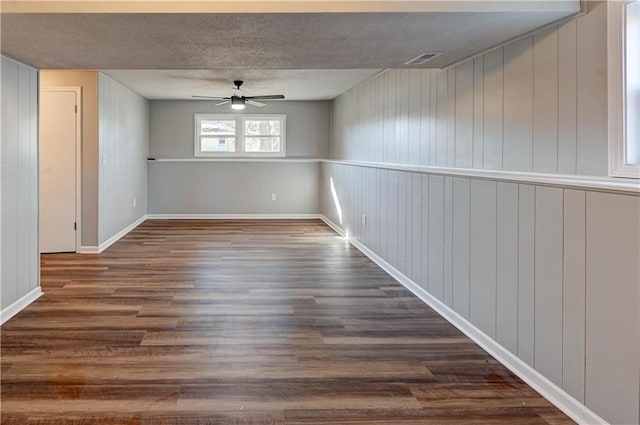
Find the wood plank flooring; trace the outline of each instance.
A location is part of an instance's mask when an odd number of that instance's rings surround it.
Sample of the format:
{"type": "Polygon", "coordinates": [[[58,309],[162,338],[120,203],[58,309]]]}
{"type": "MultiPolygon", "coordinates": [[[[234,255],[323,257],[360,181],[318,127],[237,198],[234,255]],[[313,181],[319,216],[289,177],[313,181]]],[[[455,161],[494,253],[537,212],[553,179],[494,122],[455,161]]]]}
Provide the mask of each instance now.
{"type": "Polygon", "coordinates": [[[101,255],[56,254],[42,256],[42,285],[45,295],[1,327],[1,424],[130,424],[413,424],[465,424],[558,425],[571,421],[320,221],[182,221],[148,220],[101,255]]]}

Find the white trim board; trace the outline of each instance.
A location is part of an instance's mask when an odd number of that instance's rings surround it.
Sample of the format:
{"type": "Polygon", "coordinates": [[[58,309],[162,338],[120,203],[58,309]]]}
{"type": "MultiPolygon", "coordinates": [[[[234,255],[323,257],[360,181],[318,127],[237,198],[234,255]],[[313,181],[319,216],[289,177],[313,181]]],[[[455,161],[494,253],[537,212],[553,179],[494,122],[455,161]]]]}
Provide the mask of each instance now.
{"type": "Polygon", "coordinates": [[[114,235],[98,246],[98,253],[102,252],[112,245],[128,233],[134,229],[142,223],[147,219],[147,215],[143,215],[131,224],[114,235]]]}
{"type": "Polygon", "coordinates": [[[294,219],[322,219],[321,214],[148,214],[146,219],[193,219],[226,220],[263,220],[294,219]]]}
{"type": "Polygon", "coordinates": [[[142,216],[133,223],[110,238],[98,246],[81,246],[78,253],[85,254],[100,254],[146,220],[163,219],[203,219],[214,220],[257,220],[255,219],[265,220],[269,219],[276,220],[280,220],[285,219],[289,220],[296,219],[321,219],[321,214],[147,214],[142,216]]]}
{"type": "Polygon", "coordinates": [[[254,162],[261,163],[265,162],[296,163],[318,163],[322,161],[320,159],[310,158],[267,158],[237,157],[233,158],[213,157],[201,157],[197,158],[151,158],[147,159],[147,163],[162,162],[235,162],[254,162]]]}
{"type": "Polygon", "coordinates": [[[97,246],[81,246],[79,251],[76,253],[83,254],[98,254],[99,252],[99,247],[97,246]]]}
{"type": "Polygon", "coordinates": [[[640,195],[640,182],[636,179],[606,177],[608,176],[588,176],[561,174],[525,172],[495,170],[442,167],[388,163],[345,160],[325,159],[290,158],[194,158],[163,158],[161,159],[148,159],[147,163],[165,163],[174,162],[179,163],[202,162],[248,162],[307,163],[331,163],[363,167],[449,176],[490,180],[558,187],[628,194],[633,195],[640,195]]]}
{"type": "Polygon", "coordinates": [[[0,310],[0,324],[3,324],[21,311],[41,296],[43,295],[40,287],[39,286],[34,289],[10,305],[4,309],[0,310]]]}
{"type": "Polygon", "coordinates": [[[525,172],[444,167],[427,166],[372,162],[341,160],[331,160],[325,159],[320,162],[372,168],[440,175],[445,176],[461,177],[547,186],[579,189],[635,195],[640,195],[640,181],[634,179],[620,178],[614,178],[603,176],[588,176],[525,172]]]}
{"type": "MultiPolygon", "coordinates": [[[[584,405],[530,366],[514,355],[467,320],[418,285],[360,242],[356,240],[348,239],[351,244],[377,265],[421,300],[481,347],[507,368],[558,408],[579,424],[591,425],[596,424],[606,425],[608,423],[584,405]]],[[[327,217],[321,214],[321,219],[341,236],[345,236],[345,231],[327,217]]]]}

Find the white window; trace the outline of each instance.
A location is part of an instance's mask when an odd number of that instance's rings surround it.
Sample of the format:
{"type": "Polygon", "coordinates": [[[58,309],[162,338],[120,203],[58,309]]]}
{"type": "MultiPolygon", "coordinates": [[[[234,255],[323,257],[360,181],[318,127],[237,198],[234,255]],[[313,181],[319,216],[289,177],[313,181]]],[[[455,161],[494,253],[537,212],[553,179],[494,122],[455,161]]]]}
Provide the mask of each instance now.
{"type": "Polygon", "coordinates": [[[640,0],[633,1],[615,1],[607,2],[608,10],[608,35],[609,121],[609,174],[616,177],[640,177],[640,0]]]}
{"type": "Polygon", "coordinates": [[[195,114],[195,156],[200,157],[285,157],[285,132],[286,124],[284,115],[273,115],[195,114]]]}

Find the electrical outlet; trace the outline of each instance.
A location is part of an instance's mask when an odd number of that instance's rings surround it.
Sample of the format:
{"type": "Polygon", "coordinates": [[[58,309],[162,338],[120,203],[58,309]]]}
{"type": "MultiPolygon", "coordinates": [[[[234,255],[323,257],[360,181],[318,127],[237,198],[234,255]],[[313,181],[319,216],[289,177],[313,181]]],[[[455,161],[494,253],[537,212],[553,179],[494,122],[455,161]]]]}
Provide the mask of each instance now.
{"type": "Polygon", "coordinates": [[[272,194],[271,197],[272,201],[276,201],[277,197],[277,196],[276,194],[272,194]]]}
{"type": "Polygon", "coordinates": [[[133,207],[135,208],[137,205],[137,200],[135,197],[133,200],[133,207]]]}
{"type": "Polygon", "coordinates": [[[367,217],[364,213],[362,216],[362,226],[365,227],[366,227],[367,223],[367,217]]]}

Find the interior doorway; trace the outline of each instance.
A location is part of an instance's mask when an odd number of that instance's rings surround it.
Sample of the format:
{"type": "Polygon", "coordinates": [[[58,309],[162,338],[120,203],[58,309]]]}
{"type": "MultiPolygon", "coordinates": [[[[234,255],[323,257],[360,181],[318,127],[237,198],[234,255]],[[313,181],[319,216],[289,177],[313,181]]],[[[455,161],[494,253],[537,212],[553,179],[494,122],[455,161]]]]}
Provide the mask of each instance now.
{"type": "Polygon", "coordinates": [[[40,93],[39,164],[39,244],[41,253],[66,252],[78,252],[81,244],[80,235],[80,215],[81,121],[81,87],[58,87],[42,89],[40,93]]]}

